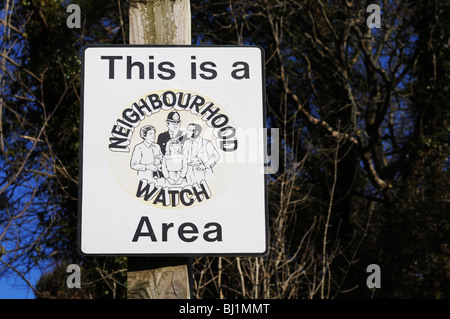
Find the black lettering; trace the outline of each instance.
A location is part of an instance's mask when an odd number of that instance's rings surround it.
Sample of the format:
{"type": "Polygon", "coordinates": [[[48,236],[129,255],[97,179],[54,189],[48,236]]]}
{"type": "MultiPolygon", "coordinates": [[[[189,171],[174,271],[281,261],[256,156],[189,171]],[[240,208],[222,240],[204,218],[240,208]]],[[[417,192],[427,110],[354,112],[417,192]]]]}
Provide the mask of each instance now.
{"type": "Polygon", "coordinates": [[[220,111],[220,108],[217,107],[212,110],[213,103],[210,102],[206,104],[205,105],[200,111],[200,114],[203,115],[207,112],[210,114],[207,117],[206,115],[202,118],[208,120],[209,120],[220,111]]]}
{"type": "Polygon", "coordinates": [[[120,60],[124,58],[121,56],[101,56],[101,59],[104,60],[109,60],[109,79],[114,79],[115,67],[115,60],[120,60]]]}
{"type": "Polygon", "coordinates": [[[132,62],[132,58],[131,56],[127,56],[127,79],[131,79],[132,72],[132,68],[137,66],[139,70],[139,79],[144,79],[144,67],[143,63],[136,61],[137,62],[132,62]]]}
{"type": "Polygon", "coordinates": [[[222,150],[228,152],[234,151],[236,150],[238,146],[238,142],[236,138],[231,139],[233,140],[219,140],[219,145],[222,150]]]}
{"type": "Polygon", "coordinates": [[[150,116],[152,114],[152,110],[151,109],[145,101],[144,99],[140,99],[139,102],[141,104],[140,106],[137,102],[133,103],[133,109],[137,111],[141,116],[141,120],[142,119],[146,116],[150,116]]]}
{"type": "Polygon", "coordinates": [[[117,125],[114,125],[112,131],[111,129],[111,134],[116,137],[124,137],[128,138],[129,136],[130,130],[117,125]],[[118,135],[120,136],[117,136],[118,135]]]}
{"type": "MultiPolygon", "coordinates": [[[[155,62],[151,61],[149,63],[149,79],[154,79],[154,63],[155,62]]],[[[153,56],[149,56],[149,59],[151,60],[155,57],[153,56]]]]}
{"type": "MultiPolygon", "coordinates": [[[[195,62],[191,62],[191,79],[196,79],[196,64],[195,62]]],[[[194,60],[197,58],[195,56],[191,56],[191,59],[194,60]]]]}
{"type": "Polygon", "coordinates": [[[120,119],[117,120],[118,125],[124,128],[134,129],[133,128],[133,126],[131,124],[124,121],[120,119]]]}
{"type": "Polygon", "coordinates": [[[164,66],[169,66],[173,68],[174,66],[174,64],[170,62],[166,61],[163,62],[161,62],[158,66],[159,71],[170,74],[168,75],[164,75],[160,73],[158,75],[159,78],[165,80],[169,80],[174,78],[175,76],[175,71],[169,68],[165,68],[164,66]]]}
{"type": "Polygon", "coordinates": [[[193,204],[195,200],[195,199],[191,197],[193,193],[192,192],[189,188],[185,188],[181,191],[180,192],[180,199],[181,203],[185,206],[189,206],[193,204]],[[188,195],[190,196],[185,196],[188,195]]]}
{"type": "Polygon", "coordinates": [[[140,116],[132,109],[128,108],[122,112],[122,115],[123,119],[132,124],[138,124],[140,120],[140,116]]]}
{"type": "Polygon", "coordinates": [[[179,196],[178,198],[179,193],[179,190],[177,189],[169,189],[169,191],[168,192],[171,198],[171,203],[172,207],[176,207],[178,205],[179,201],[179,196]]]}
{"type": "Polygon", "coordinates": [[[109,146],[108,146],[111,151],[128,152],[129,150],[127,146],[130,144],[130,141],[126,138],[111,137],[109,138],[110,142],[109,146]]]}
{"type": "Polygon", "coordinates": [[[211,68],[208,68],[205,66],[209,65],[213,67],[216,67],[215,63],[208,61],[200,64],[200,68],[202,71],[212,74],[208,76],[204,73],[202,73],[201,72],[200,77],[204,79],[209,80],[213,79],[217,77],[217,71],[211,68]]]}
{"type": "Polygon", "coordinates": [[[144,181],[140,179],[136,195],[137,198],[144,196],[144,200],[147,201],[153,197],[156,193],[157,191],[161,189],[161,187],[155,187],[155,183],[150,183],[145,182],[145,187],[143,188],[144,181]]]}
{"type": "Polygon", "coordinates": [[[211,193],[207,185],[205,180],[202,180],[200,183],[200,188],[198,183],[194,183],[193,186],[193,190],[196,198],[200,203],[203,199],[203,194],[208,200],[211,196],[211,193]],[[198,189],[201,188],[201,190],[198,189]]]}
{"type": "Polygon", "coordinates": [[[189,223],[185,223],[181,224],[178,230],[178,234],[180,239],[186,242],[191,242],[195,241],[198,237],[199,236],[195,236],[187,237],[184,235],[188,234],[198,234],[198,229],[195,224],[191,223],[187,222],[189,223]],[[189,228],[191,229],[186,229],[189,228]]]}
{"type": "Polygon", "coordinates": [[[150,94],[152,95],[148,95],[147,98],[149,101],[154,111],[160,109],[162,107],[162,103],[159,99],[159,96],[156,94],[150,94]]]}
{"type": "Polygon", "coordinates": [[[167,199],[166,188],[163,188],[156,197],[153,203],[154,204],[162,203],[164,207],[169,205],[169,203],[167,199]]]}
{"type": "Polygon", "coordinates": [[[223,114],[219,114],[215,116],[214,117],[210,122],[214,128],[218,128],[223,126],[227,124],[229,120],[227,116],[223,114]],[[218,125],[218,119],[223,119],[223,121],[221,121],[218,125]]]}
{"type": "Polygon", "coordinates": [[[168,229],[172,228],[175,225],[172,223],[168,223],[170,224],[163,223],[162,226],[162,241],[166,242],[167,240],[167,235],[168,229]]]}
{"type": "Polygon", "coordinates": [[[244,79],[249,79],[250,77],[249,71],[249,67],[248,63],[241,61],[240,61],[233,63],[233,65],[231,66],[236,67],[242,65],[242,67],[238,69],[233,70],[231,74],[231,76],[235,79],[239,79],[237,80],[244,79]],[[239,72],[243,72],[244,73],[240,75],[238,74],[239,72]]]}
{"type": "Polygon", "coordinates": [[[155,235],[148,217],[144,216],[142,216],[140,220],[137,228],[132,240],[132,242],[137,242],[140,236],[141,237],[150,237],[153,242],[156,242],[157,240],[155,235]],[[147,228],[148,232],[143,232],[142,229],[144,225],[144,223],[147,228]]]}
{"type": "Polygon", "coordinates": [[[219,132],[218,137],[224,139],[228,139],[234,137],[236,133],[236,129],[230,126],[228,126],[220,128],[218,132],[219,132]],[[225,132],[229,132],[229,134],[227,135],[224,134],[225,132]]]}
{"type": "Polygon", "coordinates": [[[170,91],[167,91],[163,93],[161,97],[162,102],[167,106],[172,107],[176,104],[176,95],[174,92],[170,91]]]}
{"type": "Polygon", "coordinates": [[[229,120],[227,116],[219,113],[220,109],[221,108],[215,107],[213,110],[212,106],[215,104],[209,102],[204,105],[200,111],[200,114],[203,115],[202,119],[206,120],[208,125],[213,127],[215,128],[219,128],[227,124],[229,120]],[[208,115],[205,114],[208,112],[208,115]]]}
{"type": "Polygon", "coordinates": [[[215,229],[208,231],[206,231],[203,235],[204,240],[208,242],[221,241],[222,241],[222,228],[220,224],[215,222],[209,222],[211,223],[207,223],[204,228],[207,229],[208,229],[211,227],[215,227],[215,229]],[[215,234],[217,234],[213,237],[209,235],[215,234]]]}
{"type": "Polygon", "coordinates": [[[199,106],[203,105],[205,103],[205,99],[202,97],[198,95],[196,96],[195,96],[193,101],[190,107],[192,113],[197,114],[199,113],[199,106]],[[196,108],[195,109],[195,110],[192,109],[196,108]]]}
{"type": "Polygon", "coordinates": [[[178,94],[178,99],[177,106],[182,109],[185,109],[189,104],[191,98],[191,94],[190,93],[184,94],[181,92],[179,93],[178,94]]]}
{"type": "Polygon", "coordinates": [[[237,139],[234,137],[236,133],[236,129],[230,126],[220,128],[217,132],[217,137],[221,140],[218,140],[219,146],[223,151],[230,152],[236,150],[238,145],[237,139]]]}

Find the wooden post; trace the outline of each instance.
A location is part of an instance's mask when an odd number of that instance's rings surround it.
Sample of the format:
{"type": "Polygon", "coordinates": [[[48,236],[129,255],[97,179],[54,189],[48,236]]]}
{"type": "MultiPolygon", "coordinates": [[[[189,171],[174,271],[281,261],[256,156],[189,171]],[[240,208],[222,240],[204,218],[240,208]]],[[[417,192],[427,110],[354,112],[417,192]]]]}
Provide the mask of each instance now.
{"type": "Polygon", "coordinates": [[[192,279],[191,258],[177,257],[128,257],[127,284],[127,294],[128,299],[189,299],[192,295],[191,289],[192,285],[191,280],[192,279]]]}
{"type": "MultiPolygon", "coordinates": [[[[129,11],[129,44],[158,44],[163,45],[180,44],[191,44],[191,23],[190,0],[141,0],[135,1],[131,0],[129,11]]],[[[127,289],[128,299],[184,299],[191,298],[192,258],[168,257],[128,257],[127,289]]]]}
{"type": "Polygon", "coordinates": [[[130,44],[158,44],[165,45],[176,44],[180,45],[185,44],[191,44],[191,25],[190,0],[155,0],[135,1],[131,0],[129,12],[130,26],[129,34],[130,44]]]}

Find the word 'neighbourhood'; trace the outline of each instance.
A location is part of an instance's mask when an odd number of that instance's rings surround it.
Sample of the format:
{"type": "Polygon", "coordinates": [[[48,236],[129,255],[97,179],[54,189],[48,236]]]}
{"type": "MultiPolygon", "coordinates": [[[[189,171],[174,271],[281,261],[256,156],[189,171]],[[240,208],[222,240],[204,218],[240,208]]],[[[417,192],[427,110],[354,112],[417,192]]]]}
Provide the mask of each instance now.
{"type": "Polygon", "coordinates": [[[208,126],[214,128],[214,134],[219,139],[218,143],[223,151],[233,151],[237,149],[237,141],[234,135],[236,129],[228,125],[229,119],[227,115],[220,113],[220,107],[214,107],[214,103],[205,101],[207,100],[202,96],[189,93],[178,92],[178,93],[169,90],[159,95],[155,93],[147,95],[146,99],[139,99],[139,101],[132,103],[132,107],[124,109],[122,113],[122,118],[117,119],[117,125],[112,126],[109,148],[113,152],[129,152],[128,146],[134,130],[146,116],[149,116],[162,110],[171,110],[172,108],[179,111],[188,110],[193,114],[200,116],[205,120],[208,126]]]}

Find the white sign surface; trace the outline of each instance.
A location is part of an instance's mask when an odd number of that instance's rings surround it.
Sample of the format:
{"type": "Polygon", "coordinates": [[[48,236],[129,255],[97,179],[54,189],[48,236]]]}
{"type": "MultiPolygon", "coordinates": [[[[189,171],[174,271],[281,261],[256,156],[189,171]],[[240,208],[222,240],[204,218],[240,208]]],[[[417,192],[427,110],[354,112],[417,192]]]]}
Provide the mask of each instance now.
{"type": "Polygon", "coordinates": [[[264,124],[264,56],[261,48],[248,46],[89,46],[83,51],[80,176],[79,247],[81,253],[96,255],[260,255],[267,253],[267,229],[266,190],[263,158],[265,153],[264,124]]]}

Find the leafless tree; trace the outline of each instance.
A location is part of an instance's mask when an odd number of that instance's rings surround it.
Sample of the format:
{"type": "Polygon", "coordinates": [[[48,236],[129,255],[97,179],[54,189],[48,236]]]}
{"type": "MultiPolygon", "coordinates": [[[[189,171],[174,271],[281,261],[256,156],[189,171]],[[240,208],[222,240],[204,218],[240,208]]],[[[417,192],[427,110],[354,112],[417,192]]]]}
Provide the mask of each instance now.
{"type": "Polygon", "coordinates": [[[356,266],[362,246],[371,230],[373,213],[379,196],[389,196],[395,159],[391,155],[400,152],[399,145],[404,133],[396,131],[407,116],[403,106],[412,92],[404,80],[417,62],[417,56],[408,30],[414,9],[408,1],[381,1],[384,12],[381,29],[369,29],[366,22],[369,14],[365,2],[351,1],[324,2],[320,1],[261,1],[216,2],[207,9],[217,10],[211,15],[212,25],[210,30],[198,30],[217,43],[224,41],[214,35],[224,30],[233,35],[237,44],[244,44],[256,37],[266,50],[266,71],[274,89],[268,89],[267,106],[273,125],[279,127],[283,146],[279,173],[269,177],[270,235],[272,239],[268,256],[255,258],[198,258],[195,264],[197,297],[218,293],[221,297],[237,296],[248,298],[335,298],[358,288],[362,284],[349,275],[356,266]],[[305,174],[305,166],[317,159],[322,159],[326,178],[317,186],[305,174]],[[351,192],[355,199],[351,207],[341,208],[351,192]],[[371,192],[356,196],[358,182],[371,192]],[[319,210],[311,218],[311,207],[319,210]],[[318,196],[318,189],[324,189],[325,195],[318,196]],[[263,30],[257,37],[254,30],[263,30]]]}

